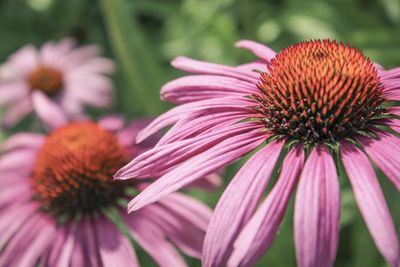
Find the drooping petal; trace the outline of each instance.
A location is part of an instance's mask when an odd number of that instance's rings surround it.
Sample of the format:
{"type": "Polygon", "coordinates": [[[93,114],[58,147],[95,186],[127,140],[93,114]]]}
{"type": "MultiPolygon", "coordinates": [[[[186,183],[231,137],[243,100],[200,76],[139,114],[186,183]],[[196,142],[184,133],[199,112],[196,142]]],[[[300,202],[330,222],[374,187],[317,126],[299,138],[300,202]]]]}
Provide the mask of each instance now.
{"type": "Polygon", "coordinates": [[[318,145],[311,153],[305,164],[304,168],[301,175],[295,201],[295,212],[294,216],[295,224],[295,234],[296,256],[299,267],[328,267],[333,266],[336,255],[339,235],[339,229],[340,197],[338,178],[334,162],[332,157],[323,145],[318,145]]]}
{"type": "Polygon", "coordinates": [[[98,121],[98,125],[104,129],[113,132],[120,130],[124,126],[125,122],[123,116],[117,115],[109,115],[111,116],[106,116],[102,118],[98,121]]]}
{"type": "Polygon", "coordinates": [[[354,192],[357,203],[373,239],[379,251],[390,264],[394,267],[400,266],[400,253],[399,242],[392,218],[376,176],[376,174],[367,157],[364,153],[354,146],[344,141],[341,145],[341,158],[354,192]]]}
{"type": "Polygon", "coordinates": [[[236,175],[225,190],[216,207],[207,232],[206,234],[202,261],[204,267],[219,266],[225,266],[233,248],[233,243],[242,228],[252,215],[255,210],[269,180],[281,151],[284,142],[275,142],[263,148],[252,157],[245,164],[236,175]]]}
{"type": "Polygon", "coordinates": [[[276,52],[274,51],[270,48],[260,43],[255,42],[250,40],[241,40],[235,44],[235,47],[239,48],[243,48],[248,50],[258,57],[266,61],[266,62],[270,62],[276,55],[276,52]]]}
{"type": "Polygon", "coordinates": [[[95,222],[98,241],[99,251],[103,266],[111,267],[130,266],[135,267],[140,266],[138,262],[133,248],[128,239],[121,233],[117,229],[115,225],[106,219],[100,218],[95,222]]]}
{"type": "Polygon", "coordinates": [[[14,104],[9,107],[3,115],[2,120],[2,126],[8,128],[20,122],[25,116],[31,112],[32,112],[32,106],[31,99],[27,96],[14,103],[14,104]]]}
{"type": "MultiPolygon", "coordinates": [[[[124,219],[130,230],[132,235],[137,243],[151,256],[160,267],[169,267],[173,266],[179,267],[183,267],[187,266],[181,255],[177,251],[166,239],[165,235],[156,223],[151,220],[145,209],[139,211],[133,215],[123,215],[124,219]]],[[[162,220],[160,223],[163,224],[162,220]]]]}
{"type": "Polygon", "coordinates": [[[222,178],[217,174],[216,173],[208,175],[202,179],[197,180],[187,186],[187,188],[198,188],[203,190],[210,191],[216,190],[220,188],[222,186],[223,182],[222,178]]]}
{"type": "Polygon", "coordinates": [[[13,81],[9,82],[4,82],[0,83],[0,106],[14,103],[16,101],[28,95],[29,91],[25,82],[23,81],[13,81]]]}
{"type": "Polygon", "coordinates": [[[246,108],[238,107],[235,111],[234,109],[227,111],[221,111],[217,108],[210,108],[210,109],[193,112],[187,117],[178,121],[159,141],[155,146],[159,146],[196,136],[221,129],[226,126],[234,124],[244,119],[253,115],[250,110],[246,108]]]}
{"type": "Polygon", "coordinates": [[[27,132],[21,132],[13,135],[5,141],[2,145],[2,151],[8,151],[16,149],[26,148],[37,149],[42,145],[45,139],[44,135],[27,132]]]}
{"type": "Polygon", "coordinates": [[[206,110],[214,108],[217,108],[221,111],[226,111],[237,110],[238,107],[245,108],[252,105],[251,101],[244,98],[232,97],[225,97],[223,98],[219,98],[213,99],[194,102],[181,105],[174,108],[170,110],[158,117],[154,120],[145,128],[138,134],[137,138],[137,142],[139,143],[148,137],[162,129],[179,121],[179,120],[189,116],[193,112],[201,110],[206,110]]]}
{"type": "Polygon", "coordinates": [[[49,243],[46,242],[51,242],[53,238],[53,235],[49,234],[45,240],[43,240],[42,232],[47,233],[49,225],[49,223],[44,219],[42,214],[37,213],[32,216],[29,219],[16,233],[10,240],[7,244],[4,250],[1,255],[0,260],[0,266],[22,266],[19,261],[23,260],[28,263],[32,261],[31,257],[38,253],[40,254],[42,249],[49,243]],[[32,244],[36,242],[38,240],[38,246],[31,247],[32,244]],[[25,254],[28,250],[32,252],[25,254]],[[31,251],[32,250],[38,249],[36,251],[31,251]],[[26,259],[24,255],[28,257],[26,259]]]}
{"type": "Polygon", "coordinates": [[[254,73],[254,74],[239,70],[229,66],[212,63],[196,60],[181,56],[176,58],[170,63],[176,68],[188,72],[196,74],[216,75],[234,78],[252,83],[257,82],[258,75],[254,73]]]}
{"type": "Polygon", "coordinates": [[[193,257],[200,258],[202,249],[205,232],[211,215],[211,210],[203,204],[191,198],[183,196],[182,194],[174,193],[154,204],[147,206],[143,210],[149,218],[151,220],[159,227],[165,236],[184,252],[188,255],[193,257]]]}
{"type": "Polygon", "coordinates": [[[87,219],[82,221],[80,226],[82,234],[82,239],[84,244],[83,249],[83,255],[85,255],[85,257],[88,263],[87,264],[94,267],[99,266],[101,266],[101,261],[98,249],[96,233],[93,222],[87,219]]]}
{"type": "Polygon", "coordinates": [[[186,103],[208,99],[231,96],[235,95],[242,96],[250,95],[257,92],[257,88],[255,84],[246,82],[238,79],[227,77],[221,77],[209,75],[193,75],[176,79],[164,85],[161,90],[161,98],[170,102],[179,104],[186,103]]]}
{"type": "Polygon", "coordinates": [[[166,170],[184,162],[186,160],[203,152],[220,143],[237,135],[245,134],[250,130],[259,128],[258,125],[252,125],[248,123],[242,123],[226,127],[218,131],[200,136],[196,138],[184,140],[162,146],[158,146],[148,151],[141,154],[125,166],[118,171],[114,176],[118,179],[125,179],[137,177],[157,177],[161,173],[166,170]]]}
{"type": "Polygon", "coordinates": [[[266,198],[264,202],[240,233],[234,244],[234,250],[227,266],[253,266],[256,261],[269,249],[275,237],[287,206],[291,195],[296,184],[304,162],[304,154],[301,147],[297,147],[297,149],[292,149],[285,158],[278,180],[273,188],[266,198]]]}
{"type": "Polygon", "coordinates": [[[187,161],[158,179],[143,191],[129,203],[128,210],[131,212],[140,208],[148,204],[152,203],[198,179],[210,174],[216,171],[227,164],[231,163],[252,150],[262,143],[266,137],[265,133],[260,133],[258,129],[223,141],[210,149],[188,160],[187,161]]]}
{"type": "Polygon", "coordinates": [[[379,139],[367,138],[362,137],[357,139],[362,145],[364,150],[366,151],[368,155],[378,166],[382,171],[400,192],[400,159],[397,155],[400,150],[400,142],[398,138],[388,133],[385,133],[381,131],[377,131],[379,139]]]}
{"type": "Polygon", "coordinates": [[[41,92],[36,90],[32,94],[32,101],[34,109],[39,118],[45,123],[45,125],[51,129],[56,129],[66,124],[68,120],[64,113],[56,103],[52,101],[45,95],[41,92]]]}

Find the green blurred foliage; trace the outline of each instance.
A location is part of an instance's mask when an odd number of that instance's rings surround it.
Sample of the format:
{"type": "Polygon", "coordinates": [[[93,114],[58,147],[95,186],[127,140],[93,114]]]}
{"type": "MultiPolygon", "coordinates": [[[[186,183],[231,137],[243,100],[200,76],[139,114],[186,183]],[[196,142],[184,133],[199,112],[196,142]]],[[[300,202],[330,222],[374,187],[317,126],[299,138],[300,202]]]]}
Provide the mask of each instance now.
{"type": "MultiPolygon", "coordinates": [[[[106,56],[114,58],[118,65],[117,71],[113,77],[116,89],[116,104],[110,111],[124,114],[130,118],[141,116],[154,116],[168,109],[170,105],[161,102],[158,96],[160,85],[183,74],[169,66],[169,61],[179,55],[228,64],[239,64],[255,58],[247,52],[234,48],[234,42],[244,38],[257,40],[277,50],[299,41],[317,38],[333,38],[359,48],[373,60],[388,68],[400,66],[400,0],[256,0],[49,0],[0,0],[0,58],[3,62],[10,53],[28,42],[39,45],[48,40],[71,36],[81,43],[95,43],[101,45],[106,56]]],[[[375,267],[386,266],[376,250],[359,213],[347,180],[342,180],[342,227],[339,252],[336,267],[375,267]]],[[[293,241],[293,202],[288,211],[274,244],[269,252],[257,266],[296,266],[293,241]]],[[[399,194],[381,174],[381,181],[398,230],[400,226],[399,194]]],[[[189,192],[213,207],[224,189],[210,194],[194,190],[189,192]]],[[[243,162],[242,160],[226,170],[226,184],[243,162]]],[[[141,250],[139,256],[144,266],[154,266],[149,257],[141,250]]],[[[189,258],[190,266],[200,266],[199,262],[189,258]]],[[[0,141],[7,135],[1,132],[0,141]]],[[[95,117],[103,112],[93,112],[95,117]]],[[[26,126],[22,125],[16,131],[26,126]]]]}

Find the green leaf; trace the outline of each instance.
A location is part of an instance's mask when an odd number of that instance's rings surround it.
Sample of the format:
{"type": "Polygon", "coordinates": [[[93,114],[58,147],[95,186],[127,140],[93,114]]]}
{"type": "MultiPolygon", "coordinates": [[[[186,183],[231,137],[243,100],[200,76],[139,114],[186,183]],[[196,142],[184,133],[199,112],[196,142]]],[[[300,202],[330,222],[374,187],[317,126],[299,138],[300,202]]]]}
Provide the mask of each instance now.
{"type": "Polygon", "coordinates": [[[101,0],[101,6],[104,19],[112,48],[115,55],[120,65],[123,77],[125,80],[128,88],[119,91],[119,95],[123,109],[132,115],[135,109],[139,109],[142,114],[150,116],[159,114],[162,110],[162,106],[159,97],[159,90],[162,73],[155,51],[147,41],[143,32],[133,17],[131,13],[133,9],[126,0],[101,0]]]}

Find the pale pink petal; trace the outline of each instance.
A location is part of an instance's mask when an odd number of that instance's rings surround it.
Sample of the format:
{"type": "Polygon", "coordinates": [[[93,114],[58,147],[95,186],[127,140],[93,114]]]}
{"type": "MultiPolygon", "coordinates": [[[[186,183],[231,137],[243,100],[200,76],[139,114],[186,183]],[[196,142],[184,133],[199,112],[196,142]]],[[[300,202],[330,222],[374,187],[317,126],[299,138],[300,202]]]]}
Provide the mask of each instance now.
{"type": "Polygon", "coordinates": [[[201,229],[195,226],[190,219],[181,216],[173,211],[161,206],[157,204],[153,204],[148,206],[144,208],[146,216],[150,220],[160,229],[164,236],[186,254],[192,257],[200,258],[203,242],[205,231],[205,229],[201,229]]]}
{"type": "Polygon", "coordinates": [[[399,138],[387,133],[381,131],[377,131],[379,139],[367,138],[359,138],[358,141],[362,144],[363,148],[367,153],[369,157],[373,160],[382,171],[400,192],[400,159],[397,155],[400,150],[400,143],[399,138]]]}
{"type": "Polygon", "coordinates": [[[295,212],[294,216],[295,224],[295,234],[296,256],[299,267],[329,267],[333,266],[336,256],[339,234],[340,195],[338,178],[334,161],[324,145],[320,145],[313,149],[305,164],[299,183],[295,201],[295,212]]]}
{"type": "Polygon", "coordinates": [[[3,247],[8,240],[25,224],[30,222],[31,218],[39,207],[39,203],[32,202],[26,204],[11,208],[10,210],[2,215],[0,222],[0,233],[1,231],[0,240],[0,247],[3,247]]]}
{"type": "Polygon", "coordinates": [[[83,255],[85,255],[86,261],[88,266],[92,266],[94,267],[101,266],[101,261],[98,249],[96,233],[95,230],[94,225],[91,220],[86,219],[82,220],[80,226],[82,234],[83,248],[83,255]]]}
{"type": "MultiPolygon", "coordinates": [[[[16,233],[10,240],[7,244],[2,252],[0,260],[0,266],[24,266],[19,264],[19,260],[24,260],[24,256],[26,252],[30,249],[31,245],[39,238],[39,241],[43,241],[42,237],[40,237],[42,231],[47,231],[50,226],[48,221],[44,219],[42,214],[37,213],[30,217],[30,218],[16,233]]],[[[50,234],[47,238],[50,242],[54,238],[50,234]]],[[[34,250],[31,254],[25,256],[34,256],[35,252],[34,250]]],[[[25,259],[29,262],[29,258],[25,259]]],[[[39,242],[40,243],[43,247],[43,243],[39,242]]],[[[31,249],[36,249],[33,246],[31,249]]],[[[39,246],[37,249],[41,249],[39,246]]]]}
{"type": "Polygon", "coordinates": [[[209,223],[211,217],[212,211],[208,206],[194,198],[188,196],[181,193],[172,193],[165,197],[158,202],[158,205],[164,206],[178,214],[180,216],[191,220],[191,224],[192,224],[199,228],[205,231],[209,223]]]}
{"type": "Polygon", "coordinates": [[[74,247],[76,242],[77,232],[77,225],[75,224],[71,224],[73,225],[68,225],[68,228],[65,228],[66,234],[66,236],[64,240],[64,243],[58,255],[54,260],[54,265],[50,265],[56,267],[69,267],[70,265],[73,254],[74,247]]]}
{"type": "Polygon", "coordinates": [[[234,250],[227,266],[253,266],[258,259],[262,257],[265,252],[269,249],[276,235],[294,188],[296,184],[304,163],[304,154],[300,146],[296,149],[292,149],[285,158],[282,167],[279,178],[261,206],[240,233],[234,244],[234,250]]]}
{"type": "Polygon", "coordinates": [[[237,110],[238,107],[243,108],[253,105],[251,101],[244,98],[230,97],[224,97],[213,99],[200,101],[184,104],[176,107],[170,110],[158,117],[154,120],[144,129],[138,134],[137,138],[137,142],[139,143],[148,137],[162,129],[177,122],[178,121],[187,117],[193,112],[201,110],[207,110],[215,108],[219,109],[222,113],[224,111],[237,110]]]}
{"type": "Polygon", "coordinates": [[[216,75],[234,78],[252,83],[257,82],[258,80],[258,75],[239,70],[233,67],[212,63],[192,59],[185,57],[181,56],[174,59],[171,63],[175,68],[188,72],[196,74],[216,75]]]}
{"type": "Polygon", "coordinates": [[[4,171],[17,170],[22,169],[31,168],[35,161],[37,153],[37,150],[30,148],[19,148],[21,149],[16,149],[8,152],[1,156],[0,159],[0,171],[4,171]]]}
{"type": "Polygon", "coordinates": [[[68,120],[65,114],[56,103],[51,100],[45,95],[38,91],[32,92],[32,101],[34,109],[38,117],[43,121],[45,125],[51,129],[56,129],[66,124],[68,120]]]}
{"type": "Polygon", "coordinates": [[[182,103],[186,103],[208,99],[236,95],[243,96],[250,95],[257,92],[258,90],[255,84],[246,82],[238,79],[227,77],[221,77],[209,75],[195,75],[179,78],[167,83],[161,89],[161,98],[170,102],[179,104],[182,103]]]}
{"type": "Polygon", "coordinates": [[[27,96],[29,92],[29,90],[25,81],[12,81],[10,82],[0,82],[0,105],[5,105],[10,104],[27,96]]]}
{"type": "Polygon", "coordinates": [[[225,266],[233,248],[233,243],[242,228],[250,218],[254,212],[264,192],[279,156],[284,142],[276,142],[270,144],[263,148],[252,157],[245,164],[236,175],[225,190],[216,207],[207,232],[205,239],[202,261],[204,267],[219,266],[225,266]]]}
{"type": "Polygon", "coordinates": [[[16,65],[17,65],[20,70],[23,72],[18,74],[23,74],[23,75],[30,71],[35,67],[37,66],[38,62],[38,53],[36,49],[33,45],[27,45],[17,50],[14,54],[10,56],[9,60],[10,60],[11,64],[16,65]]]}
{"type": "Polygon", "coordinates": [[[143,119],[138,119],[129,124],[128,126],[122,129],[118,132],[117,131],[116,135],[120,143],[124,146],[134,146],[134,147],[143,149],[146,148],[150,148],[154,146],[160,137],[156,134],[144,142],[138,145],[134,144],[138,133],[151,123],[151,119],[145,118],[141,118],[143,119]]]}
{"type": "Polygon", "coordinates": [[[3,152],[16,149],[24,148],[28,148],[36,150],[37,149],[41,147],[45,139],[45,136],[40,134],[36,134],[28,132],[21,132],[13,135],[4,142],[2,146],[2,150],[3,152]]]}
{"type": "Polygon", "coordinates": [[[3,113],[2,121],[2,125],[7,128],[13,126],[18,123],[33,110],[31,100],[29,96],[26,97],[21,99],[8,108],[4,114],[3,113]]]}
{"type": "Polygon", "coordinates": [[[269,72],[267,65],[268,64],[264,61],[254,61],[256,62],[252,62],[244,64],[239,65],[236,67],[237,69],[251,73],[261,75],[258,73],[263,72],[269,72]]]}
{"type": "Polygon", "coordinates": [[[64,226],[56,232],[54,239],[54,241],[48,253],[44,262],[44,266],[49,267],[55,267],[66,240],[67,232],[68,230],[66,226],[64,226]]]}
{"type": "Polygon", "coordinates": [[[220,143],[235,137],[236,135],[245,134],[251,130],[260,129],[259,125],[252,125],[249,123],[239,123],[208,134],[201,135],[195,138],[184,140],[161,146],[158,146],[141,154],[129,163],[120,169],[114,176],[118,179],[125,179],[139,177],[157,177],[162,172],[183,162],[188,159],[201,153],[220,143]]]}
{"type": "Polygon", "coordinates": [[[247,118],[253,117],[252,111],[250,109],[242,107],[232,107],[232,110],[222,111],[218,108],[212,108],[193,112],[187,117],[178,121],[159,141],[155,146],[159,146],[182,140],[190,138],[213,131],[217,131],[223,127],[231,125],[247,118]]]}
{"type": "Polygon", "coordinates": [[[143,191],[129,203],[128,209],[131,212],[158,200],[196,180],[212,173],[224,166],[234,161],[255,148],[263,142],[268,135],[261,132],[257,129],[244,134],[238,135],[222,142],[201,154],[192,158],[158,179],[143,191]]]}
{"type": "Polygon", "coordinates": [[[356,200],[364,219],[378,249],[387,261],[394,267],[400,266],[400,250],[397,235],[390,212],[388,208],[383,194],[379,184],[374,170],[365,154],[353,145],[346,142],[342,142],[341,147],[341,158],[354,192],[356,200]]]}
{"type": "Polygon", "coordinates": [[[114,224],[107,220],[103,218],[99,218],[95,223],[98,241],[99,251],[103,266],[112,267],[130,266],[134,267],[136,266],[140,266],[138,262],[135,254],[134,249],[127,238],[121,233],[119,231],[114,224]]]}
{"type": "Polygon", "coordinates": [[[210,191],[216,190],[220,188],[222,186],[223,182],[222,178],[217,174],[211,174],[209,175],[208,175],[202,179],[197,180],[187,186],[187,188],[199,188],[203,190],[210,191]]]}
{"type": "Polygon", "coordinates": [[[270,48],[260,43],[255,42],[250,40],[241,40],[234,45],[238,48],[243,48],[248,50],[261,59],[266,60],[264,61],[269,62],[276,56],[276,52],[274,51],[270,48]]]}
{"type": "Polygon", "coordinates": [[[20,256],[13,261],[13,264],[20,266],[35,266],[39,258],[43,259],[44,257],[52,247],[55,240],[56,229],[55,226],[55,222],[50,219],[44,219],[39,223],[43,226],[39,229],[36,237],[23,252],[20,256]]]}
{"type": "Polygon", "coordinates": [[[153,221],[148,218],[145,209],[140,211],[139,211],[133,215],[124,215],[125,222],[128,226],[134,239],[155,261],[160,267],[172,267],[170,266],[182,267],[187,266],[182,257],[170,243],[166,239],[164,233],[160,229],[153,221]]]}
{"type": "Polygon", "coordinates": [[[108,115],[110,116],[106,116],[100,119],[97,124],[104,129],[113,132],[121,130],[125,124],[125,119],[120,115],[108,115]]]}

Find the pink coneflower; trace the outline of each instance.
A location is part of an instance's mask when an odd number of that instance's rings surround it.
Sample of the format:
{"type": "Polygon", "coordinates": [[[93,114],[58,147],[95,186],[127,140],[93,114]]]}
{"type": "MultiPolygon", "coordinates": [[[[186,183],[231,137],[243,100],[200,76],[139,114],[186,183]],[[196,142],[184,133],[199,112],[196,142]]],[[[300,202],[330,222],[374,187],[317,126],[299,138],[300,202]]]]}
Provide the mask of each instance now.
{"type": "Polygon", "coordinates": [[[379,167],[396,188],[400,190],[400,141],[389,127],[399,132],[399,107],[386,107],[389,101],[400,100],[400,68],[386,71],[366,58],[359,50],[328,40],[307,41],[293,45],[277,53],[260,44],[247,40],[237,43],[238,47],[249,49],[259,57],[258,61],[236,67],[226,66],[179,57],[171,63],[177,68],[196,74],[174,80],[162,87],[161,96],[165,99],[181,105],[160,116],[138,135],[138,141],[143,140],[152,133],[168,125],[175,124],[154,148],[140,155],[116,174],[117,179],[145,177],[168,171],[129,203],[129,211],[135,211],[203,176],[236,160],[255,149],[254,154],[240,170],[229,184],[218,203],[208,229],[203,250],[203,266],[252,266],[270,247],[276,235],[290,197],[297,185],[294,216],[295,241],[297,262],[300,267],[324,267],[333,265],[336,256],[339,232],[340,198],[338,176],[338,165],[343,164],[354,192],[357,203],[378,250],[391,266],[398,266],[400,253],[398,239],[393,222],[375,173],[372,163],[379,167]],[[271,177],[276,171],[279,175],[271,190],[258,207],[271,177]]]}
{"type": "Polygon", "coordinates": [[[15,52],[1,68],[0,87],[0,106],[8,107],[2,119],[3,126],[10,127],[17,123],[34,109],[31,97],[33,91],[40,91],[49,97],[60,106],[68,116],[76,116],[81,114],[85,105],[97,107],[104,107],[110,104],[112,84],[106,74],[110,74],[113,69],[113,61],[99,56],[99,48],[93,45],[76,48],[73,39],[65,39],[57,43],[48,42],[39,50],[29,44],[15,52]]]}
{"type": "MultiPolygon", "coordinates": [[[[112,175],[131,158],[149,148],[150,143],[142,145],[134,145],[134,138],[139,130],[148,123],[144,120],[138,120],[123,129],[124,121],[119,117],[106,117],[97,123],[90,121],[72,122],[62,125],[65,118],[56,118],[60,113],[56,105],[49,103],[43,95],[34,93],[34,98],[39,97],[42,104],[39,113],[53,114],[52,117],[43,117],[51,127],[57,127],[48,135],[29,133],[20,133],[13,136],[4,143],[4,152],[0,160],[0,266],[45,266],[94,266],[139,266],[131,241],[142,247],[154,260],[160,266],[186,266],[182,257],[173,245],[192,257],[200,257],[205,231],[212,211],[199,201],[180,193],[173,193],[158,202],[130,215],[126,214],[125,206],[128,198],[134,195],[148,184],[148,179],[131,183],[113,181],[112,175]],[[123,227],[119,229],[116,225],[119,216],[123,227]]],[[[207,180],[203,180],[202,186],[211,186],[207,180]]]]}

